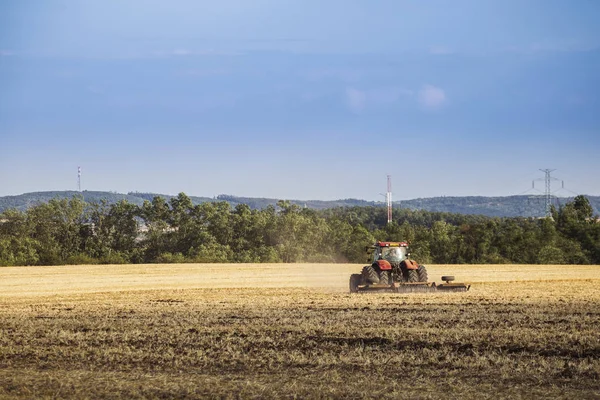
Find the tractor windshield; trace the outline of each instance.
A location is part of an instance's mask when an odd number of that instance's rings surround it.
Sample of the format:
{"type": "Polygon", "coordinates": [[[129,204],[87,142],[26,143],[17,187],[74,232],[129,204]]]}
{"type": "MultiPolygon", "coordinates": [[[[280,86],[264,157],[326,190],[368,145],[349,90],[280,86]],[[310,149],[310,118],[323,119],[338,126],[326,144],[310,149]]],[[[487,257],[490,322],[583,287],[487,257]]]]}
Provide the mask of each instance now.
{"type": "Polygon", "coordinates": [[[406,257],[407,251],[407,247],[384,247],[376,249],[375,255],[375,259],[383,259],[392,262],[398,262],[404,260],[406,257]]]}

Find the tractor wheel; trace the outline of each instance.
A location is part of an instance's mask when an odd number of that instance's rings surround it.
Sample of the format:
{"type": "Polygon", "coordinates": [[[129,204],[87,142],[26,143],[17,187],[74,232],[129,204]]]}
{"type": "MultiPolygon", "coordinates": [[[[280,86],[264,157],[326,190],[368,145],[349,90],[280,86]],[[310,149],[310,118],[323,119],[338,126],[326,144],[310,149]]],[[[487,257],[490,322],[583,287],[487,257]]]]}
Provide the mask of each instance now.
{"type": "Polygon", "coordinates": [[[455,277],[453,276],[443,276],[442,275],[441,280],[446,282],[450,282],[455,280],[455,277]]]}
{"type": "Polygon", "coordinates": [[[418,274],[418,278],[419,282],[427,282],[428,280],[428,274],[425,266],[421,265],[419,265],[419,267],[417,271],[418,274]]]}
{"type": "Polygon", "coordinates": [[[396,273],[393,275],[394,281],[394,282],[398,282],[401,283],[406,282],[406,277],[403,271],[398,272],[400,273],[396,273]]]}
{"type": "Polygon", "coordinates": [[[418,271],[416,270],[407,270],[407,276],[406,274],[407,282],[412,283],[414,283],[419,282],[419,278],[418,271]]]}
{"type": "Polygon", "coordinates": [[[406,282],[406,271],[402,264],[399,268],[395,268],[393,272],[389,273],[391,274],[392,281],[395,282],[401,283],[406,282]]]}
{"type": "Polygon", "coordinates": [[[363,267],[362,274],[363,277],[366,283],[379,283],[379,277],[377,273],[374,268],[370,265],[363,267]]]}
{"type": "Polygon", "coordinates": [[[390,276],[388,271],[381,271],[379,275],[379,283],[382,284],[389,284],[390,276]]]}
{"type": "Polygon", "coordinates": [[[362,275],[360,274],[352,274],[350,277],[350,283],[349,281],[350,289],[350,293],[354,293],[358,292],[358,286],[361,282],[362,278],[362,275]]]}

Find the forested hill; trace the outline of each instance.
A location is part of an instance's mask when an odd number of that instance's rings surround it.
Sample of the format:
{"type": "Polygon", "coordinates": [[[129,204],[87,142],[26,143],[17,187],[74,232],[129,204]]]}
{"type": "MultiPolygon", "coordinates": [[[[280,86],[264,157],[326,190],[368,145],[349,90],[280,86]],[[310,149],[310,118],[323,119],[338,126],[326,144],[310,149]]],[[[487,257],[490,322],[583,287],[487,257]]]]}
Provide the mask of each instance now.
{"type": "MultiPolygon", "coordinates": [[[[543,215],[545,200],[543,196],[522,195],[518,196],[495,197],[469,196],[423,198],[394,202],[394,207],[430,211],[502,217],[535,217],[543,215]]],[[[88,203],[106,201],[110,204],[123,200],[136,205],[141,206],[145,200],[151,201],[156,195],[169,200],[175,196],[161,194],[132,192],[125,194],[100,191],[47,191],[27,193],[21,195],[0,197],[0,212],[13,208],[23,211],[35,205],[47,202],[52,199],[71,198],[75,196],[80,197],[88,203]]],[[[220,195],[214,198],[189,196],[195,205],[207,202],[226,201],[233,207],[239,204],[245,204],[254,209],[263,209],[270,205],[276,206],[278,199],[241,197],[227,195],[220,195]]],[[[353,199],[343,199],[330,201],[314,200],[291,200],[290,203],[303,207],[319,210],[338,207],[371,206],[383,206],[383,202],[375,202],[353,199]]],[[[600,196],[587,196],[596,214],[600,214],[600,196]]],[[[556,206],[565,204],[573,198],[556,198],[552,200],[556,206]]]]}
{"type": "MultiPolygon", "coordinates": [[[[477,215],[483,215],[493,217],[538,217],[544,215],[545,205],[545,197],[541,195],[532,196],[530,195],[522,195],[518,196],[494,197],[473,196],[457,197],[444,197],[422,198],[399,202],[400,208],[438,212],[442,212],[477,215]]],[[[600,214],[600,196],[586,196],[594,210],[595,214],[600,214]]],[[[574,197],[560,197],[552,199],[552,204],[558,208],[573,200],[574,197]]]]}

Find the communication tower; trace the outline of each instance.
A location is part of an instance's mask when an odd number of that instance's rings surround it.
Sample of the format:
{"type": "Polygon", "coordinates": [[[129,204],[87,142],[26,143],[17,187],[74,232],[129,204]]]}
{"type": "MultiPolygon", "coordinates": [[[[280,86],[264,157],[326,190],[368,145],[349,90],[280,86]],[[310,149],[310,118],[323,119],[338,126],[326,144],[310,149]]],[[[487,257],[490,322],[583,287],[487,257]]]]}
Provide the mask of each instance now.
{"type": "Polygon", "coordinates": [[[387,175],[387,191],[386,195],[387,209],[387,222],[389,225],[392,221],[392,192],[391,175],[387,175]]]}
{"type": "Polygon", "coordinates": [[[77,183],[78,187],[78,191],[81,192],[81,168],[82,167],[78,166],[78,178],[77,183]]]}

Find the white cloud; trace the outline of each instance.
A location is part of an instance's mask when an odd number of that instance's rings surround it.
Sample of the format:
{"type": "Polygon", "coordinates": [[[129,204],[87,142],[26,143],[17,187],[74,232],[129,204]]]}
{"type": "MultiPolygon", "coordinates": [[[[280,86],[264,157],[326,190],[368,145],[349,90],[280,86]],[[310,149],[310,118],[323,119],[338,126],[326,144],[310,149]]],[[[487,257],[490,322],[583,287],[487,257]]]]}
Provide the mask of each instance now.
{"type": "Polygon", "coordinates": [[[354,112],[359,112],[363,111],[366,106],[367,100],[367,96],[366,92],[350,87],[346,88],[346,102],[350,109],[354,112]]]}
{"type": "Polygon", "coordinates": [[[15,55],[15,53],[11,51],[7,50],[0,50],[0,56],[11,56],[15,55]]]}
{"type": "Polygon", "coordinates": [[[369,91],[367,95],[370,104],[372,102],[380,105],[390,104],[398,101],[401,97],[413,95],[413,91],[408,89],[396,87],[384,87],[380,88],[377,88],[369,91]]]}
{"type": "Polygon", "coordinates": [[[357,89],[353,87],[346,87],[345,100],[347,105],[352,111],[357,113],[362,111],[368,107],[380,107],[389,105],[395,103],[405,96],[412,96],[414,93],[410,90],[398,87],[383,87],[364,90],[357,89]]]}
{"type": "Polygon", "coordinates": [[[426,108],[431,109],[435,109],[440,107],[445,104],[447,99],[444,90],[438,87],[431,85],[424,85],[421,89],[418,94],[418,100],[421,105],[426,108]]]}

